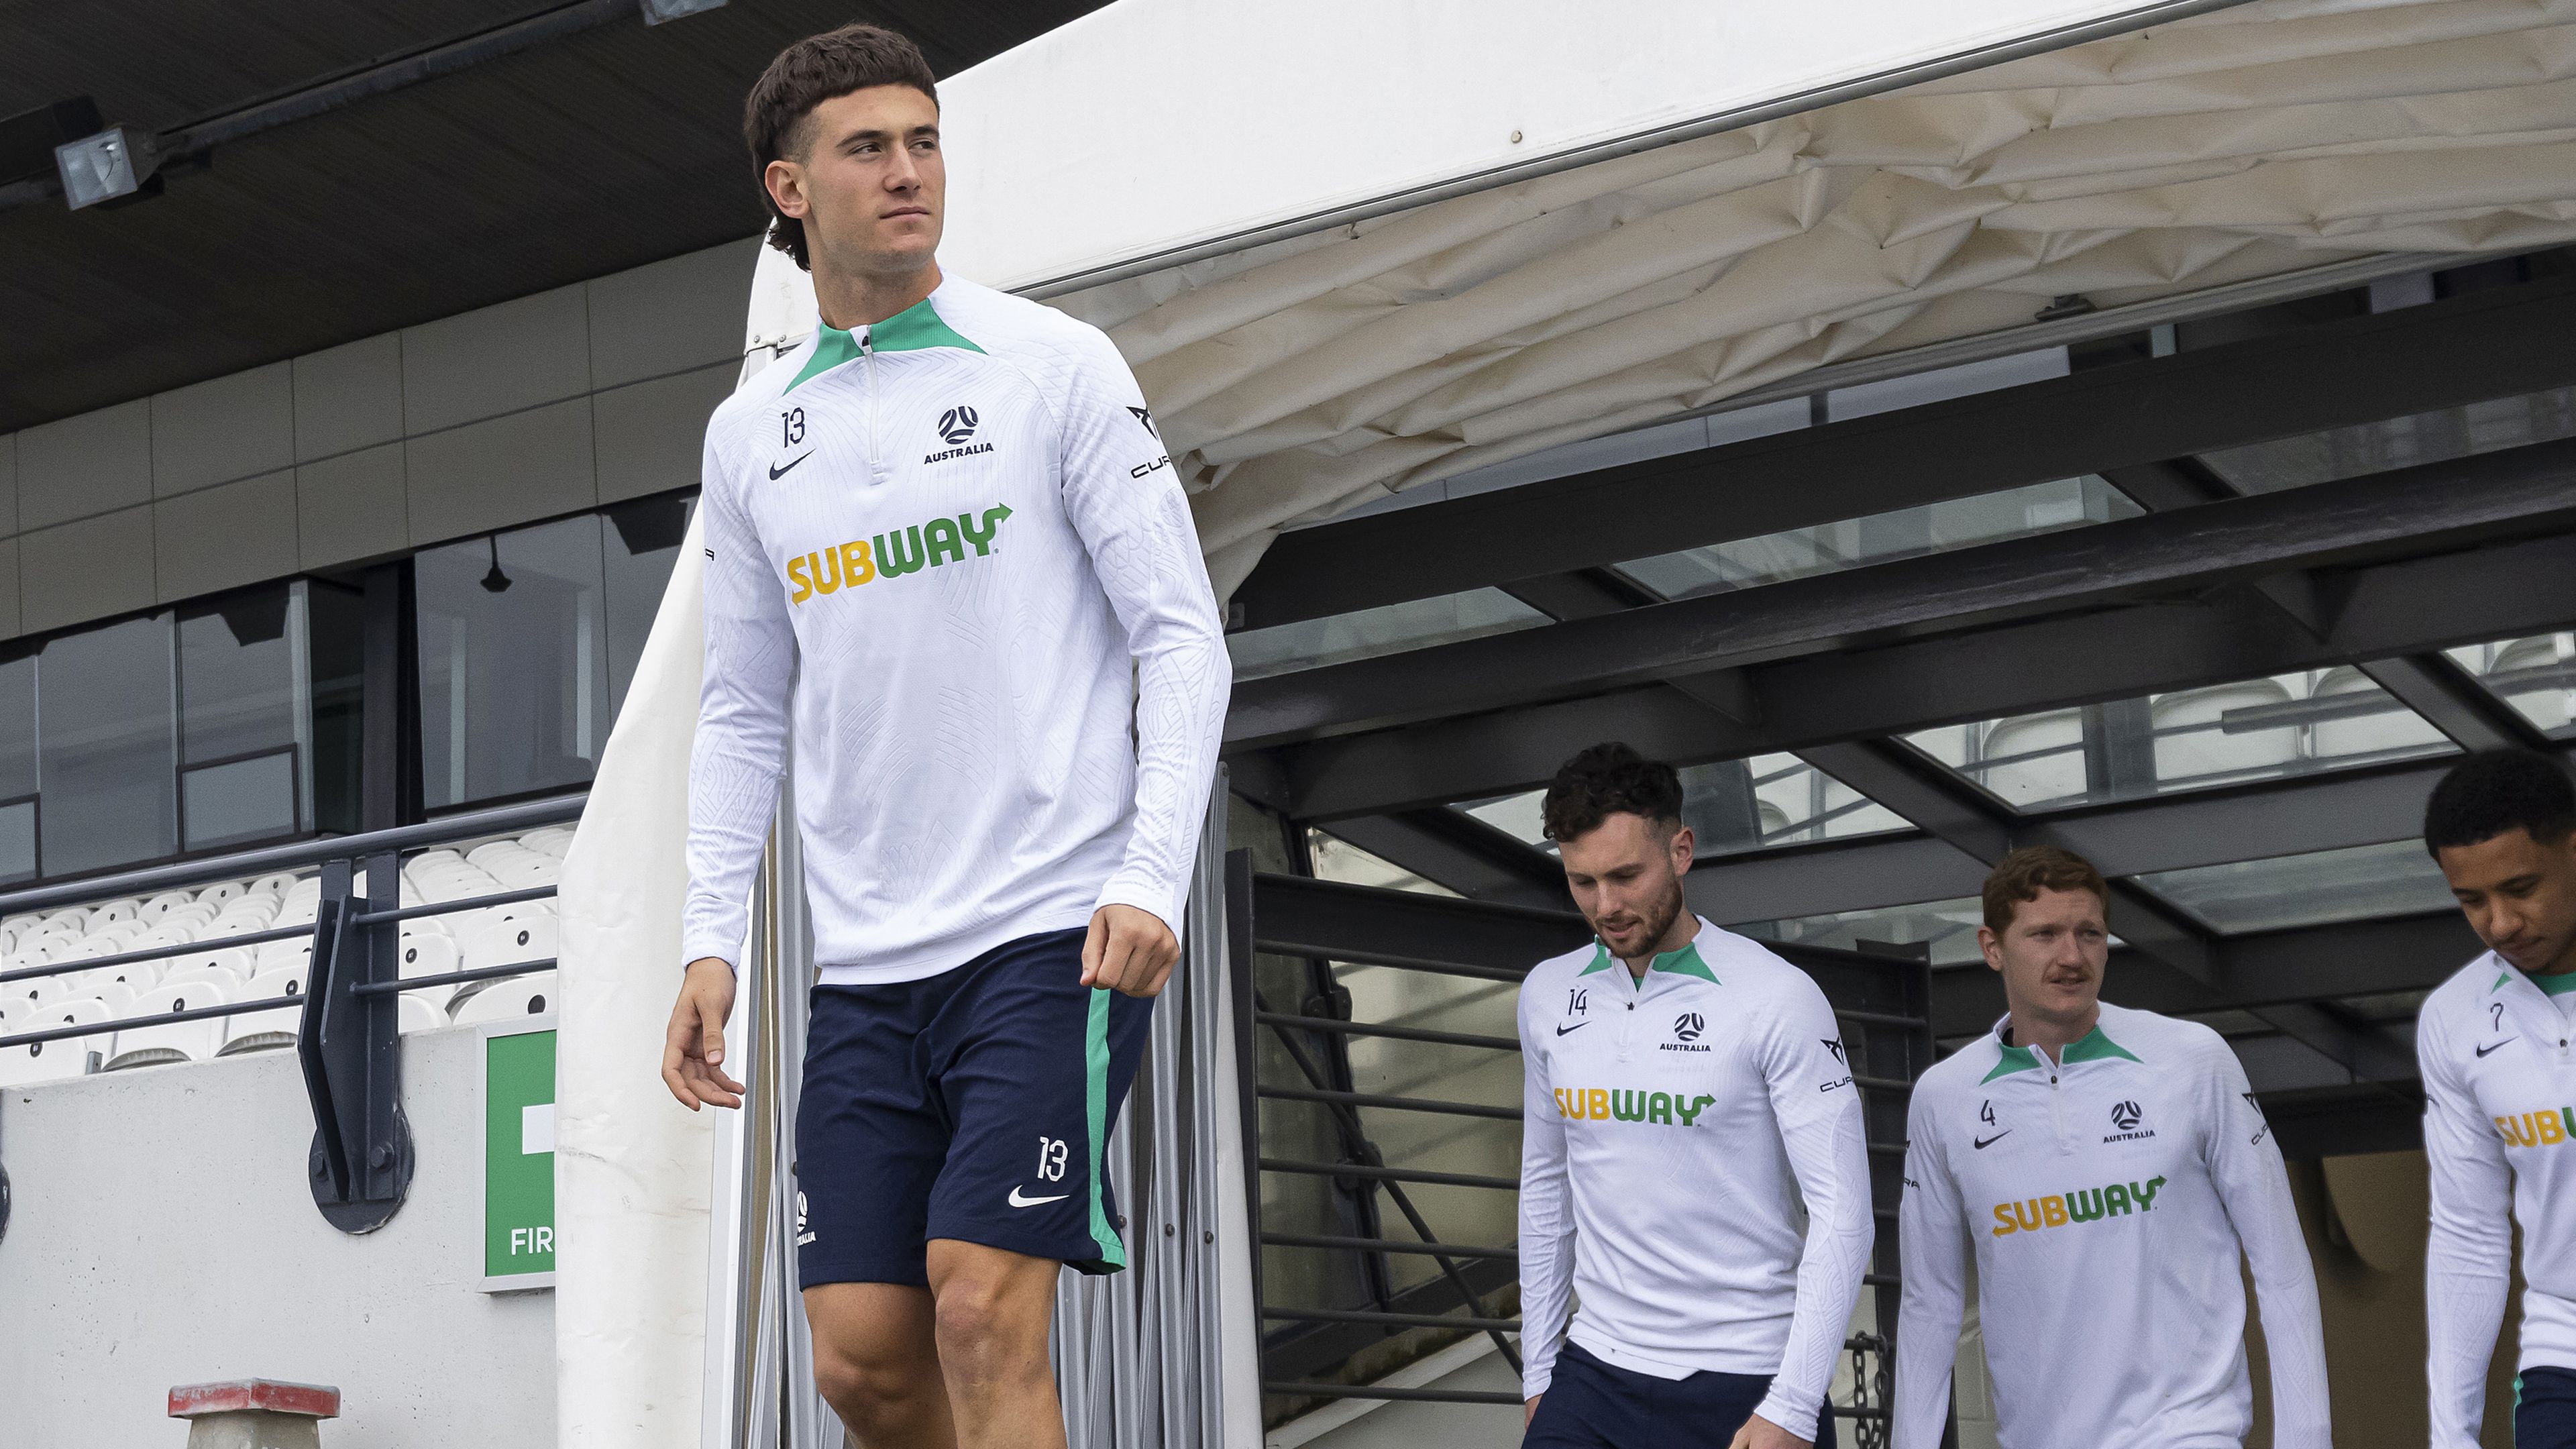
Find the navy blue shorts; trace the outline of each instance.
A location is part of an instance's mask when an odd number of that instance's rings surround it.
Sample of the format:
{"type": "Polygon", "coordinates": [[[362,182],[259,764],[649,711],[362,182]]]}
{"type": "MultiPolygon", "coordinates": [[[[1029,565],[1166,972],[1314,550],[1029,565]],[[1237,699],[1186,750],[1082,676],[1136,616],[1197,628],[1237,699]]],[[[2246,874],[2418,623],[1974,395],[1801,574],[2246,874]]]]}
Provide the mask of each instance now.
{"type": "MultiPolygon", "coordinates": [[[[1726,1449],[1768,1393],[1771,1377],[1700,1371],[1680,1380],[1665,1380],[1608,1364],[1569,1341],[1563,1345],[1551,1380],[1524,1435],[1524,1449],[1726,1449]]],[[[1827,1411],[1819,1415],[1815,1447],[1834,1449],[1834,1417],[1827,1411]]]]}
{"type": "Polygon", "coordinates": [[[2538,1366],[2523,1371],[2515,1380],[2515,1400],[2512,1424],[2512,1438],[2515,1449],[2576,1449],[2576,1372],[2563,1368],[2538,1366]]]}
{"type": "Polygon", "coordinates": [[[1080,984],[1083,927],[1016,939],[942,975],[887,985],[815,986],[795,1135],[800,1283],[877,1282],[926,1286],[926,1242],[954,1238],[1106,1274],[1126,1265],[1118,1212],[1102,1165],[1109,1131],[1139,1064],[1153,1002],[1080,984]]]}

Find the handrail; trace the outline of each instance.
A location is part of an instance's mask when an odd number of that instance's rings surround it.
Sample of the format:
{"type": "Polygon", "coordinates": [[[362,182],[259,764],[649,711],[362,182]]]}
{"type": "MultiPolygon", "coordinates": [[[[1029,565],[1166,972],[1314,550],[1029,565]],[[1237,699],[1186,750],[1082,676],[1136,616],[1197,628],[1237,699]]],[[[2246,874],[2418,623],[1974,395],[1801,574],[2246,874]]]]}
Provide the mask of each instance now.
{"type": "Polygon", "coordinates": [[[461,836],[510,833],[579,818],[588,798],[585,793],[460,813],[409,826],[323,838],[0,894],[0,917],[124,896],[151,894],[216,877],[261,874],[322,864],[328,861],[447,844],[461,836]]]}

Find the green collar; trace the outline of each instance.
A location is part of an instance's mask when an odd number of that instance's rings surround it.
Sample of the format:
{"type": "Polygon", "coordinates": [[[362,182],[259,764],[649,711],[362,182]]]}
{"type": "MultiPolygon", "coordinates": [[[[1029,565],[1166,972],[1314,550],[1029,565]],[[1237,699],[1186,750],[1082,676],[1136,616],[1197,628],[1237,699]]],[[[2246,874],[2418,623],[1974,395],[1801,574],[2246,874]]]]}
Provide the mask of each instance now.
{"type": "Polygon", "coordinates": [[[985,350],[949,327],[928,297],[911,307],[872,326],[852,331],[818,323],[817,338],[807,361],[786,390],[791,391],[806,380],[862,356],[862,338],[869,349],[880,353],[946,347],[981,353],[985,350]]]}
{"type": "MultiPolygon", "coordinates": [[[[1712,984],[1721,984],[1699,955],[1694,941],[1677,950],[1657,954],[1650,963],[1649,972],[1662,971],[1698,977],[1712,984]]],[[[1603,944],[1597,941],[1594,960],[1578,976],[1584,976],[1609,969],[1614,959],[1603,944]]]]}
{"type": "MultiPolygon", "coordinates": [[[[2086,1061],[2116,1058],[2138,1061],[2142,1059],[2110,1040],[2098,1023],[2086,1035],[2068,1046],[2062,1054],[2062,1062],[2069,1065],[2086,1061]]],[[[1999,1061],[1981,1081],[1981,1085],[2007,1075],[2041,1067],[2045,1062],[2033,1048],[2015,1045],[1999,1045],[1999,1061]]]]}
{"type": "Polygon", "coordinates": [[[2554,996],[2576,991],[2576,972],[2564,972],[2552,975],[2536,975],[2529,977],[2544,993],[2554,996]]]}

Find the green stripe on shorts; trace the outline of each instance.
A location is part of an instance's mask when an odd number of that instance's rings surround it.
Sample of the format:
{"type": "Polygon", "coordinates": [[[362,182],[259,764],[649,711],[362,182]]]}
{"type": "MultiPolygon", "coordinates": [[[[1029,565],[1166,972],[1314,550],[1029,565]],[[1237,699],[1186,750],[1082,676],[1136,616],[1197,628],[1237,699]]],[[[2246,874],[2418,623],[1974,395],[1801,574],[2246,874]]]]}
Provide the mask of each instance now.
{"type": "Polygon", "coordinates": [[[1110,1058],[1107,1038],[1112,989],[1094,986],[1091,990],[1085,1034],[1086,1078],[1086,1119],[1089,1142],[1089,1197],[1090,1231],[1100,1251],[1100,1261],[1112,1269],[1127,1266],[1121,1240],[1107,1218],[1101,1176],[1106,1171],[1105,1158],[1108,1109],[1107,1092],[1110,1058]]]}

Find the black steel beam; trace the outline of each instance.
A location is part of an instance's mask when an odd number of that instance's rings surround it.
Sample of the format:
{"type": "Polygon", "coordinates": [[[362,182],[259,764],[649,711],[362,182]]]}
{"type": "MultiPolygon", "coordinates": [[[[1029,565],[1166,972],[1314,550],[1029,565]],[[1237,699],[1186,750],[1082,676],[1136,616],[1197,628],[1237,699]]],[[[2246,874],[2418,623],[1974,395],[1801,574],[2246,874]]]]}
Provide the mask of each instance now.
{"type": "Polygon", "coordinates": [[[2554,747],[2546,735],[2443,654],[2432,652],[2364,662],[2359,667],[2376,683],[2465,749],[2474,750],[2513,748],[2546,749],[2554,747]]]}
{"type": "Polygon", "coordinates": [[[1533,788],[1574,751],[1603,739],[1624,738],[1649,754],[1683,763],[1780,750],[2278,673],[2418,653],[2467,642],[2546,632],[2576,620],[2576,536],[2560,535],[2342,571],[2344,603],[2331,634],[2321,641],[2265,600],[2242,591],[2141,603],[1755,666],[1746,672],[1761,703],[1759,723],[1747,724],[1656,685],[1259,751],[1232,750],[1229,755],[1260,767],[1281,806],[1300,818],[1323,819],[1533,788]]]}
{"type": "Polygon", "coordinates": [[[1331,835],[1472,899],[1558,910],[1570,908],[1562,871],[1556,859],[1463,812],[1437,806],[1376,816],[1352,817],[1325,827],[1331,835]]]}
{"type": "MultiPolygon", "coordinates": [[[[2103,995],[2117,1004],[2173,1014],[2270,1007],[2281,1004],[2430,990],[2484,949],[2456,910],[2416,916],[2332,924],[2218,939],[2215,946],[2223,987],[2211,988],[2167,977],[2143,975],[2131,969],[2132,952],[2115,950],[2103,995]]],[[[1986,1029],[2003,1011],[2003,997],[1991,973],[1978,967],[1934,972],[1934,1033],[1945,1039],[1973,1035],[1986,1029]]]]}
{"type": "Polygon", "coordinates": [[[1259,949],[1280,954],[1329,957],[1349,952],[1522,970],[1551,955],[1571,950],[1592,938],[1578,914],[1387,891],[1301,877],[1259,874],[1251,901],[1251,934],[1259,949]]]}
{"type": "Polygon", "coordinates": [[[2185,455],[2576,383],[2576,354],[2563,341],[2576,327],[2576,283],[2551,282],[2485,291],[2399,311],[2320,324],[2256,340],[2077,373],[2065,378],[1285,534],[1234,596],[1251,628],[1510,582],[2055,479],[2160,465],[2185,455]]]}
{"type": "Polygon", "coordinates": [[[2576,438],[1983,546],[1442,645],[1246,682],[1236,688],[1225,734],[1231,748],[1265,746],[1569,697],[1717,669],[1744,667],[2017,619],[2193,593],[2286,571],[2359,565],[2576,527],[2576,438]]]}
{"type": "Polygon", "coordinates": [[[1721,924],[1787,919],[1975,896],[1989,867],[1938,837],[1902,833],[1711,859],[1694,866],[1684,884],[1693,911],[1721,924]]]}

